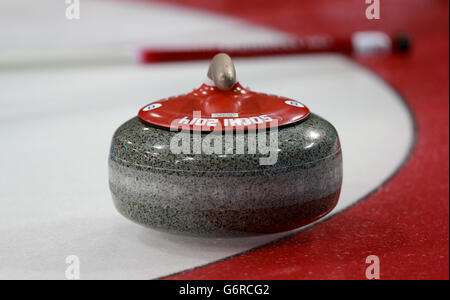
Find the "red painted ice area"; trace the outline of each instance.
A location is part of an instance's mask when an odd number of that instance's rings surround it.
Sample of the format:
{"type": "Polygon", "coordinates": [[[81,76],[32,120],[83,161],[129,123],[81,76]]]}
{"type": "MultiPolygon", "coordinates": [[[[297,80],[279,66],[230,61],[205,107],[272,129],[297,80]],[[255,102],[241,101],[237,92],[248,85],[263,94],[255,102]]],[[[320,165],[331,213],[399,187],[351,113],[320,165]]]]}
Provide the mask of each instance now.
{"type": "Polygon", "coordinates": [[[383,30],[387,32],[406,31],[412,35],[414,46],[412,53],[407,56],[385,56],[354,58],[357,62],[371,69],[399,91],[414,114],[417,124],[417,140],[412,155],[405,165],[389,182],[355,206],[319,225],[278,242],[251,252],[200,268],[169,277],[169,279],[365,279],[365,260],[368,255],[377,255],[381,259],[381,279],[449,279],[449,269],[449,84],[448,1],[431,0],[425,1],[411,0],[381,1],[381,20],[367,20],[365,16],[366,2],[359,0],[336,1],[326,0],[304,1],[265,1],[259,0],[243,1],[175,0],[171,2],[230,15],[299,35],[325,33],[341,36],[360,30],[383,30]]]}

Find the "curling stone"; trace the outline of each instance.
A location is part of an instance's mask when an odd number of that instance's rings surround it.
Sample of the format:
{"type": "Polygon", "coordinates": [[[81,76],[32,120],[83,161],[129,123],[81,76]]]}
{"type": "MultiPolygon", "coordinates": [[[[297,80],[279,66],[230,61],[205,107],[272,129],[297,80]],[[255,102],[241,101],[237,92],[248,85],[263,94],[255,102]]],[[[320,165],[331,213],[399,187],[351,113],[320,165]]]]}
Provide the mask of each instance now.
{"type": "Polygon", "coordinates": [[[294,99],[254,92],[236,82],[236,71],[230,57],[225,54],[218,54],[212,60],[204,84],[190,93],[153,102],[143,107],[137,115],[119,127],[114,134],[110,148],[109,163],[109,184],[115,206],[122,215],[139,224],[160,230],[191,235],[220,237],[279,232],[301,227],[321,218],[331,211],[337,203],[342,185],[342,153],[337,131],[330,123],[312,112],[302,103],[294,99]]]}

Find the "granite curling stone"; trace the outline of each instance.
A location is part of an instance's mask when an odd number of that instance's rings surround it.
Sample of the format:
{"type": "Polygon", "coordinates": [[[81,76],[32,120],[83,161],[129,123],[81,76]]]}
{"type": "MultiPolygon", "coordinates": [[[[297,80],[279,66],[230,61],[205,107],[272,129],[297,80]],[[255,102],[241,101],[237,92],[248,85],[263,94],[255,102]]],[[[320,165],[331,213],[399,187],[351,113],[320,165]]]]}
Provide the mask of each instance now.
{"type": "Polygon", "coordinates": [[[300,102],[287,98],[252,92],[235,81],[236,76],[232,60],[225,54],[219,54],[212,60],[205,84],[191,93],[154,102],[141,109],[138,115],[121,125],[114,134],[109,154],[109,184],[115,206],[122,215],[135,222],[159,230],[190,235],[223,237],[286,231],[306,225],[326,215],[336,206],[342,185],[342,154],[338,134],[334,127],[324,119],[312,113],[300,102]]]}

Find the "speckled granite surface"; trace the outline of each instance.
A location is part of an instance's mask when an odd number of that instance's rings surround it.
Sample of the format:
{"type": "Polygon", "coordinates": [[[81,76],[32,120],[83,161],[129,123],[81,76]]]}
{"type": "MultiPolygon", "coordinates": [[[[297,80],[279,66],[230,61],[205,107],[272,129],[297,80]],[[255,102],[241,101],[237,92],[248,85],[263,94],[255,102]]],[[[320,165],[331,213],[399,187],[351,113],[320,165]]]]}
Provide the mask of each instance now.
{"type": "MultiPolygon", "coordinates": [[[[115,205],[122,215],[140,224],[162,230],[193,235],[218,236],[284,231],[308,224],[329,212],[336,205],[342,182],[342,156],[337,132],[331,124],[316,115],[312,114],[307,119],[292,126],[280,128],[278,134],[278,161],[273,165],[260,165],[260,158],[269,154],[174,154],[170,150],[170,140],[176,133],[147,124],[136,117],[123,124],[114,135],[111,146],[109,163],[110,185],[115,205]]],[[[245,153],[247,153],[247,135],[244,136],[245,153]]],[[[236,135],[233,140],[236,148],[236,135]]]]}

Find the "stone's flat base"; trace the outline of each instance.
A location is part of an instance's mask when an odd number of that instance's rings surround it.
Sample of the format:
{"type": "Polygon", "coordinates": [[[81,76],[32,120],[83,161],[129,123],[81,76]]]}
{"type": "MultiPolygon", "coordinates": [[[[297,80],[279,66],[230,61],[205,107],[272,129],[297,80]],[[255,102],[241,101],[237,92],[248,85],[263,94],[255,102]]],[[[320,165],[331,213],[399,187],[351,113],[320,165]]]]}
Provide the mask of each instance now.
{"type": "Polygon", "coordinates": [[[172,233],[189,235],[193,236],[216,237],[224,237],[247,236],[265,233],[273,233],[291,230],[311,223],[319,219],[329,213],[337,204],[340,193],[340,189],[326,197],[319,199],[289,206],[253,209],[242,210],[222,209],[213,209],[201,211],[187,210],[181,210],[165,207],[149,205],[141,203],[126,201],[122,201],[113,195],[114,202],[119,212],[127,218],[142,225],[155,229],[172,233]]]}
{"type": "Polygon", "coordinates": [[[304,203],[300,203],[288,206],[253,209],[241,210],[234,210],[218,209],[201,212],[207,215],[209,219],[212,223],[216,224],[219,229],[224,229],[232,231],[254,233],[272,233],[291,230],[311,223],[327,214],[336,206],[340,193],[340,189],[326,197],[304,203]]]}

